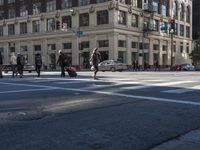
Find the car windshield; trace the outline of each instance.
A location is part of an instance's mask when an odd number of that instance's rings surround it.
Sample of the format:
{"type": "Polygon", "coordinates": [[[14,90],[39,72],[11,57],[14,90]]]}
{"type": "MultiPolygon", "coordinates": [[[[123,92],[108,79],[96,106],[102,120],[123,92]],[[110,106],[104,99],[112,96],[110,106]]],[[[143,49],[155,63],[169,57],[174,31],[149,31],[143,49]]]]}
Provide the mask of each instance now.
{"type": "Polygon", "coordinates": [[[112,61],[115,63],[121,63],[123,62],[117,61],[112,61]]]}

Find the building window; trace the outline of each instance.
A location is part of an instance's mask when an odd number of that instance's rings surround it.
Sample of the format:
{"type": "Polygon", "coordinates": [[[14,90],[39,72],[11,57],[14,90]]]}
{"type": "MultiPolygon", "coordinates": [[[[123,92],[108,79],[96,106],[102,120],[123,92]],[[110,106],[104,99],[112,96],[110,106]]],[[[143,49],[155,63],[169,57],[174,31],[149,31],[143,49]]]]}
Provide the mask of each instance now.
{"type": "Polygon", "coordinates": [[[131,22],[132,27],[138,27],[138,15],[133,14],[132,17],[132,24],[131,22]]]}
{"type": "Polygon", "coordinates": [[[190,38],[190,27],[188,26],[186,26],[186,37],[190,38]]]}
{"type": "Polygon", "coordinates": [[[0,5],[4,5],[4,0],[0,0],[0,5]]]}
{"type": "Polygon", "coordinates": [[[46,5],[46,11],[48,12],[52,12],[56,10],[56,0],[49,0],[46,5]]]}
{"type": "Polygon", "coordinates": [[[153,29],[151,30],[155,31],[158,31],[159,29],[158,20],[153,20],[153,29]]]}
{"type": "Polygon", "coordinates": [[[56,44],[49,44],[47,45],[48,49],[49,50],[56,50],[56,44]]]}
{"type": "Polygon", "coordinates": [[[162,16],[167,16],[167,6],[166,5],[162,5],[162,16]]]}
{"type": "Polygon", "coordinates": [[[85,48],[89,48],[90,44],[89,46],[89,41],[84,41],[80,43],[79,48],[81,50],[83,50],[85,48]]]}
{"type": "Polygon", "coordinates": [[[183,46],[181,44],[180,49],[180,53],[183,53],[183,46]]]}
{"type": "Polygon", "coordinates": [[[118,11],[118,23],[124,25],[126,25],[126,12],[122,11],[118,11]]]}
{"type": "Polygon", "coordinates": [[[184,4],[181,4],[180,17],[181,20],[184,21],[184,13],[185,9],[184,8],[184,4]]]}
{"type": "Polygon", "coordinates": [[[106,24],[108,24],[109,21],[108,12],[107,10],[103,10],[101,11],[97,11],[97,25],[106,24]]]}
{"type": "Polygon", "coordinates": [[[2,10],[0,10],[0,20],[4,19],[4,11],[2,10]]]}
{"type": "Polygon", "coordinates": [[[25,51],[27,51],[27,46],[21,46],[20,49],[22,52],[25,51]]]}
{"type": "Polygon", "coordinates": [[[3,36],[3,26],[0,26],[0,36],[3,36]]]}
{"type": "Polygon", "coordinates": [[[24,5],[20,7],[20,14],[21,18],[23,16],[28,16],[28,10],[26,5],[24,5]]]}
{"type": "Polygon", "coordinates": [[[40,14],[41,10],[41,2],[36,2],[38,3],[33,3],[33,15],[35,15],[40,14]]]}
{"type": "Polygon", "coordinates": [[[27,32],[27,23],[25,22],[21,23],[20,24],[20,34],[26,34],[27,32]]]}
{"type": "Polygon", "coordinates": [[[107,2],[109,0],[96,0],[96,3],[100,3],[107,2]]]}
{"type": "Polygon", "coordinates": [[[82,13],[84,14],[80,14],[79,17],[79,23],[80,27],[85,26],[89,26],[89,14],[87,13],[82,13]]]}
{"type": "Polygon", "coordinates": [[[173,15],[176,20],[178,16],[178,12],[177,1],[175,0],[173,0],[173,15]]]}
{"type": "Polygon", "coordinates": [[[154,44],[153,46],[153,50],[159,50],[159,45],[158,44],[154,44]]]}
{"type": "Polygon", "coordinates": [[[73,7],[72,6],[72,0],[62,0],[62,4],[61,5],[62,9],[69,8],[73,7]]]}
{"type": "Polygon", "coordinates": [[[79,0],[79,6],[82,6],[90,4],[90,0],[79,0]]]}
{"type": "Polygon", "coordinates": [[[41,45],[34,45],[34,51],[41,51],[41,45]]]}
{"type": "Polygon", "coordinates": [[[63,49],[72,49],[72,43],[63,43],[63,49]]]}
{"type": "Polygon", "coordinates": [[[163,45],[162,48],[163,51],[167,51],[167,46],[165,45],[163,45]]]}
{"type": "Polygon", "coordinates": [[[178,35],[178,29],[179,31],[178,26],[178,25],[179,24],[175,23],[175,29],[174,34],[177,35],[178,35]]]}
{"type": "Polygon", "coordinates": [[[158,2],[154,1],[152,3],[153,8],[153,12],[159,13],[158,12],[158,2]]]}
{"type": "Polygon", "coordinates": [[[51,18],[47,19],[47,31],[51,31],[50,32],[55,30],[55,19],[54,18],[51,18]]]}
{"type": "Polygon", "coordinates": [[[98,43],[98,47],[109,47],[109,41],[107,40],[99,40],[98,43]]]}
{"type": "Polygon", "coordinates": [[[8,4],[13,3],[15,3],[15,0],[8,0],[8,4]]]}
{"type": "Polygon", "coordinates": [[[34,34],[36,32],[40,32],[40,21],[38,20],[36,20],[32,22],[32,26],[34,34]]]}
{"type": "Polygon", "coordinates": [[[14,18],[15,16],[15,9],[14,8],[10,8],[8,11],[8,19],[14,18]]]}
{"type": "Polygon", "coordinates": [[[180,36],[184,36],[184,25],[180,25],[180,36]]]}
{"type": "Polygon", "coordinates": [[[72,26],[72,20],[71,16],[63,16],[62,19],[62,24],[65,23],[68,25],[66,26],[71,28],[72,26]]]}
{"type": "Polygon", "coordinates": [[[186,22],[190,23],[190,14],[191,16],[190,8],[191,7],[187,6],[186,11],[186,22]]]}
{"type": "Polygon", "coordinates": [[[15,33],[15,28],[14,24],[9,24],[8,27],[8,35],[14,35],[15,33]]]}
{"type": "Polygon", "coordinates": [[[124,47],[125,49],[126,45],[126,41],[122,40],[118,40],[118,47],[124,47]]]}
{"type": "Polygon", "coordinates": [[[186,52],[189,54],[190,53],[189,46],[186,47],[186,52]]]}
{"type": "Polygon", "coordinates": [[[138,42],[132,42],[132,48],[137,49],[138,47],[138,42]]]}

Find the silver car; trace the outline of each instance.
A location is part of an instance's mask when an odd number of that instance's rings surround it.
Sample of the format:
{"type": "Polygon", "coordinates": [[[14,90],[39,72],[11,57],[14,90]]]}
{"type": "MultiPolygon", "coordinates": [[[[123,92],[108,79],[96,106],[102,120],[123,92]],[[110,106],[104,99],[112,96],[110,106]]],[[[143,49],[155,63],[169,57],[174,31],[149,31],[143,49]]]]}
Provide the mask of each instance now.
{"type": "Polygon", "coordinates": [[[119,61],[111,60],[106,60],[104,61],[100,63],[99,63],[98,67],[99,65],[99,70],[102,71],[112,71],[112,72],[116,71],[120,71],[127,70],[127,65],[119,61]]]}
{"type": "Polygon", "coordinates": [[[194,71],[195,69],[195,67],[191,64],[181,64],[181,70],[186,71],[194,71]]]}

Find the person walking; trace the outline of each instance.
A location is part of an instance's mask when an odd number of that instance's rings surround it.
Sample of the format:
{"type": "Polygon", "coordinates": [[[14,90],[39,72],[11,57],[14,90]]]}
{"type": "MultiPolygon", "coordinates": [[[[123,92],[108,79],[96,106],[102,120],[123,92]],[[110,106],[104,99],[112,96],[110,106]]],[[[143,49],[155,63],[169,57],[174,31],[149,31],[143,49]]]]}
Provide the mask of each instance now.
{"type": "Polygon", "coordinates": [[[15,54],[16,53],[12,53],[12,55],[10,59],[10,62],[12,70],[12,77],[17,76],[17,58],[15,54]]]}
{"type": "Polygon", "coordinates": [[[0,53],[0,78],[3,78],[2,72],[3,66],[3,60],[1,52],[0,53]]]}
{"type": "Polygon", "coordinates": [[[65,63],[66,59],[65,61],[66,58],[63,52],[61,51],[63,50],[59,50],[59,57],[57,61],[57,64],[59,64],[61,68],[61,77],[65,77],[65,63]]]}
{"type": "Polygon", "coordinates": [[[37,75],[38,73],[37,77],[40,77],[40,73],[42,64],[42,59],[40,54],[38,52],[35,57],[35,64],[37,75]]]}
{"type": "Polygon", "coordinates": [[[17,68],[19,75],[20,73],[20,78],[24,77],[23,76],[23,72],[24,62],[23,58],[24,59],[22,55],[19,53],[18,52],[17,59],[17,68]]]}
{"type": "Polygon", "coordinates": [[[93,76],[94,80],[98,80],[98,78],[96,76],[99,69],[98,66],[99,62],[100,64],[101,57],[100,52],[99,54],[98,48],[94,48],[91,56],[90,60],[92,63],[93,68],[94,66],[94,72],[93,76]]]}

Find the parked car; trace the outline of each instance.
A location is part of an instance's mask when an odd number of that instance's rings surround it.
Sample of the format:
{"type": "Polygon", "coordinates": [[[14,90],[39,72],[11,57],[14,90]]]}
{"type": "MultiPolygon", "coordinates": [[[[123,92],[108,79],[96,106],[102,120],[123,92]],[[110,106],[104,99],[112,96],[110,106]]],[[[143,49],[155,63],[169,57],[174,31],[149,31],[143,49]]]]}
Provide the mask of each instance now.
{"type": "MultiPolygon", "coordinates": [[[[25,68],[22,70],[27,71],[30,73],[33,71],[35,71],[35,65],[27,64],[25,64],[24,67],[25,68]]],[[[9,73],[7,72],[12,71],[11,65],[3,65],[3,70],[5,73],[9,73]]]]}
{"type": "Polygon", "coordinates": [[[181,70],[186,71],[194,71],[195,69],[193,65],[191,64],[181,64],[181,70]]]}
{"type": "Polygon", "coordinates": [[[111,60],[106,60],[104,61],[100,63],[99,63],[98,67],[99,65],[99,70],[102,71],[112,71],[112,72],[116,71],[120,71],[127,70],[128,69],[127,65],[119,61],[111,60]]]}

